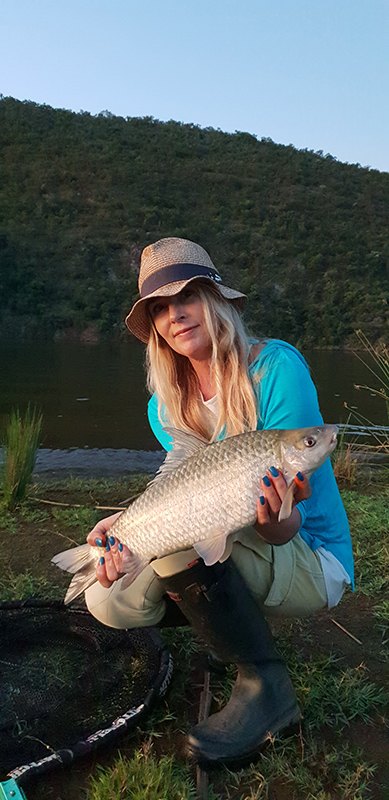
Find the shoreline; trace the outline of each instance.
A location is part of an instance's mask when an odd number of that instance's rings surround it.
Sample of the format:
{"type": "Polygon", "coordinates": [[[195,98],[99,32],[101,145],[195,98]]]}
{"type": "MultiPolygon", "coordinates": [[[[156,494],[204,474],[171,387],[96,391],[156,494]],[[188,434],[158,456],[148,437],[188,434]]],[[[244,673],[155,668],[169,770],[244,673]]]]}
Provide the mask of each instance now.
{"type": "MultiPolygon", "coordinates": [[[[66,450],[41,448],[37,450],[37,455],[33,473],[33,477],[46,478],[64,478],[69,476],[88,477],[116,477],[136,473],[144,473],[155,474],[161,465],[166,455],[165,450],[152,451],[104,448],[70,448],[66,450]]],[[[0,450],[0,466],[3,454],[0,450]]]]}

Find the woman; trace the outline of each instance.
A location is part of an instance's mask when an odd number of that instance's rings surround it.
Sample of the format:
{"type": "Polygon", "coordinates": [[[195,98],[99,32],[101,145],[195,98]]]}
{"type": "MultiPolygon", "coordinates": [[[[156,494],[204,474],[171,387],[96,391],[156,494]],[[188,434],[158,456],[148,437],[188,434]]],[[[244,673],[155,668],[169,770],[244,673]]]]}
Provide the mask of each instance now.
{"type": "MultiPolygon", "coordinates": [[[[300,616],[338,603],[346,585],[353,582],[353,565],[349,527],[328,459],[309,481],[300,472],[296,477],[295,505],[289,518],[280,522],[277,515],[287,488],[283,475],[273,466],[260,482],[256,525],[238,532],[229,560],[207,568],[193,549],[153,561],[128,589],[122,586],[120,577],[125,568],[126,549],[108,534],[116,515],[100,521],[87,538],[89,543],[106,548],[96,572],[99,582],[85,592],[89,611],[106,624],[117,627],[161,624],[171,597],[218,660],[237,664],[238,677],[227,706],[194,728],[189,735],[189,750],[200,762],[223,763],[250,756],[269,737],[299,719],[299,711],[288,673],[274,646],[265,616],[300,616]]],[[[159,241],[143,250],[139,280],[140,297],[125,320],[130,331],[147,344],[148,385],[152,394],[148,410],[151,427],[165,450],[171,449],[171,440],[163,425],[194,431],[210,441],[251,430],[270,428],[300,428],[322,424],[316,393],[305,360],[292,346],[277,340],[255,340],[247,338],[239,314],[246,296],[224,285],[207,252],[200,246],[187,240],[170,238],[159,241]]]]}

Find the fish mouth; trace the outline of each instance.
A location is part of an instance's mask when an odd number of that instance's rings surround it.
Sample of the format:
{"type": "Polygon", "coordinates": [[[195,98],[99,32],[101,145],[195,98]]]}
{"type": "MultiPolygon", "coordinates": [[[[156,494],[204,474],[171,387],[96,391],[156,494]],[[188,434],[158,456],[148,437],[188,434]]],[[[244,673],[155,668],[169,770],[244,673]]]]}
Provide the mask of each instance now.
{"type": "Polygon", "coordinates": [[[337,434],[339,433],[339,429],[337,425],[333,424],[324,424],[323,427],[325,429],[329,432],[331,431],[330,445],[335,444],[336,444],[337,440],[337,434]]]}

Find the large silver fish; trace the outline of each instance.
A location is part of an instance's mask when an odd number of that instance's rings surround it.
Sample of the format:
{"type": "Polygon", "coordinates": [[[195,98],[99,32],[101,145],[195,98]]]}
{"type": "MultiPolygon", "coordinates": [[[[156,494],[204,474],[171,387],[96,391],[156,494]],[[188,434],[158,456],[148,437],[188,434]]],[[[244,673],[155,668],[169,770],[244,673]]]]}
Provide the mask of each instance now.
{"type": "MultiPolygon", "coordinates": [[[[126,560],[126,582],[128,586],[152,559],[194,547],[207,565],[226,559],[230,554],[235,532],[255,522],[257,500],[260,493],[260,480],[273,465],[283,472],[289,487],[279,513],[279,520],[287,518],[292,509],[296,472],[301,471],[308,477],[324,462],[336,445],[337,426],[324,425],[320,427],[290,430],[277,429],[244,433],[210,444],[195,435],[167,428],[173,439],[173,446],[156,476],[143,493],[113,524],[109,532],[130,549],[131,555],[126,560]]],[[[52,560],[60,568],[75,574],[64,599],[68,603],[96,581],[95,571],[101,552],[98,547],[86,544],[58,554],[52,560]]]]}

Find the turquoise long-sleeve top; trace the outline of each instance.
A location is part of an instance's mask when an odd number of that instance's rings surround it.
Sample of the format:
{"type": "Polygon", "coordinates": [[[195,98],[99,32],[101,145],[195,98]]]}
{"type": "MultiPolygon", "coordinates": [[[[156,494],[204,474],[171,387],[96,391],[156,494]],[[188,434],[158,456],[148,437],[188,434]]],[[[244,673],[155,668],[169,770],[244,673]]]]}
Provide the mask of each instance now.
{"type": "MultiPolygon", "coordinates": [[[[288,429],[308,427],[323,424],[316,389],[310,375],[309,368],[304,358],[292,345],[280,340],[266,340],[265,346],[257,357],[250,365],[249,369],[257,399],[257,429],[288,429]]],[[[313,551],[321,546],[332,553],[344,567],[354,587],[354,568],[350,532],[347,518],[329,459],[310,477],[312,494],[310,498],[297,504],[302,518],[299,533],[313,551]]],[[[167,421],[162,423],[158,415],[158,398],[154,393],[148,404],[148,416],[152,430],[164,449],[170,450],[172,446],[172,439],[163,429],[163,425],[168,423],[166,411],[162,405],[162,418],[167,421]]]]}

